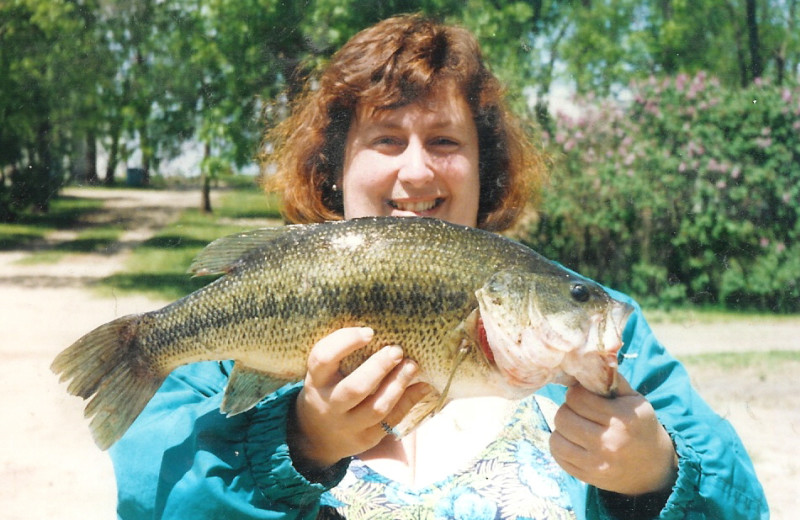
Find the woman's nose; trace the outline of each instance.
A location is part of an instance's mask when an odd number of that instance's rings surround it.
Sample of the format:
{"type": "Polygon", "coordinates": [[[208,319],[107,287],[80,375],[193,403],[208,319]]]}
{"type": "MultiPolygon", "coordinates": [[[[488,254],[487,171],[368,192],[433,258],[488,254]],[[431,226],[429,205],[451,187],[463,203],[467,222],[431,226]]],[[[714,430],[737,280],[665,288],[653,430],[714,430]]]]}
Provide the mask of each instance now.
{"type": "Polygon", "coordinates": [[[426,183],[433,179],[434,175],[433,169],[431,168],[429,155],[424,146],[420,143],[412,140],[403,152],[398,158],[400,162],[398,174],[398,178],[401,182],[405,182],[414,185],[421,185],[426,183]]]}

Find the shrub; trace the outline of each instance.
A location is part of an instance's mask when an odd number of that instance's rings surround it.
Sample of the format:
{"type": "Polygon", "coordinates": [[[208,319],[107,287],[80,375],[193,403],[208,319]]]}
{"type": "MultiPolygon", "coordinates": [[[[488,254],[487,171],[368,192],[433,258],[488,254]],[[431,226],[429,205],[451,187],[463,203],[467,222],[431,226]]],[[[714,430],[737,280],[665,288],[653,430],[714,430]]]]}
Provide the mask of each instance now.
{"type": "Polygon", "coordinates": [[[665,306],[686,301],[787,312],[800,312],[800,246],[797,239],[800,234],[800,88],[779,87],[760,81],[743,90],[724,90],[716,80],[698,72],[694,77],[656,78],[631,86],[632,98],[628,104],[588,97],[579,100],[580,117],[556,114],[553,133],[545,139],[554,152],[554,168],[537,225],[531,229],[526,239],[541,251],[590,276],[630,292],[648,304],[665,306]]]}

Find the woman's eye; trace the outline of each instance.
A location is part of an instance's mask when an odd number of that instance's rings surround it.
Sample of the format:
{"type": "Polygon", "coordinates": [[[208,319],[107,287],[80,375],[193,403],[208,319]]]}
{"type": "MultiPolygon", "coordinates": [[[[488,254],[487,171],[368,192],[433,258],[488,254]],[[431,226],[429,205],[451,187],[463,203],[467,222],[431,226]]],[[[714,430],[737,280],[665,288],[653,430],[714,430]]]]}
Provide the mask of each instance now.
{"type": "Polygon", "coordinates": [[[438,137],[431,141],[431,145],[439,149],[445,149],[449,150],[451,149],[455,149],[459,147],[459,142],[454,139],[446,137],[438,137]]]}
{"type": "Polygon", "coordinates": [[[376,144],[396,144],[400,143],[400,139],[396,137],[390,136],[383,136],[376,138],[373,142],[376,144]]]}
{"type": "Polygon", "coordinates": [[[374,139],[372,143],[375,148],[382,149],[392,149],[402,147],[403,143],[401,139],[394,137],[388,136],[385,136],[374,139]]]}

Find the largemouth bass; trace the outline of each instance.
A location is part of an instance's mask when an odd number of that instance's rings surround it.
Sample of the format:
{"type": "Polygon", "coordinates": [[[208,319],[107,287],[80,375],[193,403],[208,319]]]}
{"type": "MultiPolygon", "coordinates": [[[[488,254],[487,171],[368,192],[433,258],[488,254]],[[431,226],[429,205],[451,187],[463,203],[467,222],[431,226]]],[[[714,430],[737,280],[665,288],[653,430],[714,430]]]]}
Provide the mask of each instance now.
{"type": "Polygon", "coordinates": [[[90,400],[85,410],[96,444],[105,450],[123,435],[171,371],[182,365],[198,361],[234,359],[235,363],[221,409],[230,415],[246,411],[283,384],[304,378],[309,350],[318,340],[338,328],[367,325],[376,331],[372,342],[340,363],[343,375],[351,372],[370,355],[385,345],[400,345],[420,366],[418,378],[436,390],[395,428],[402,436],[452,398],[485,395],[520,398],[551,382],[567,384],[576,381],[597,394],[612,396],[615,390],[616,356],[631,307],[610,297],[602,287],[559,266],[521,244],[489,232],[432,219],[386,217],[263,229],[218,239],[201,252],[189,270],[198,275],[225,273],[221,278],[159,310],[119,318],[93,330],[58,355],[51,366],[63,381],[69,379],[68,392],[90,400]]]}

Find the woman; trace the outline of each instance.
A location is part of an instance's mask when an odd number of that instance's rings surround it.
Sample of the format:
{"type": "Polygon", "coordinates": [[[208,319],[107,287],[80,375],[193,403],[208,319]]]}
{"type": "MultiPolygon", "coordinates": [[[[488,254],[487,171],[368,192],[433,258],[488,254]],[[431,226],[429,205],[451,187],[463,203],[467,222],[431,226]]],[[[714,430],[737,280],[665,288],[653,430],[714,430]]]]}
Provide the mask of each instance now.
{"type": "MultiPolygon", "coordinates": [[[[467,518],[767,518],[767,506],[749,459],[731,427],[708,408],[690,386],[686,371],[662,349],[637,309],[625,329],[620,369],[620,396],[606,400],[579,387],[546,386],[537,396],[514,404],[495,397],[455,401],[413,433],[398,441],[390,430],[428,390],[413,382],[417,367],[403,356],[401,346],[386,346],[346,378],[338,372],[339,361],[371,340],[371,329],[341,329],[322,339],[311,351],[305,382],[276,391],[251,411],[228,419],[217,412],[230,368],[228,363],[193,364],[175,371],[125,436],[112,449],[119,488],[119,513],[121,518],[310,518],[342,515],[348,518],[456,517],[467,518]]],[[[428,216],[499,231],[512,225],[540,178],[541,162],[502,105],[498,83],[485,67],[474,39],[465,31],[412,16],[391,18],[357,35],[336,54],[320,78],[319,87],[304,94],[292,117],[271,135],[278,167],[276,186],[283,191],[287,219],[302,222],[380,215],[428,216]]]]}

